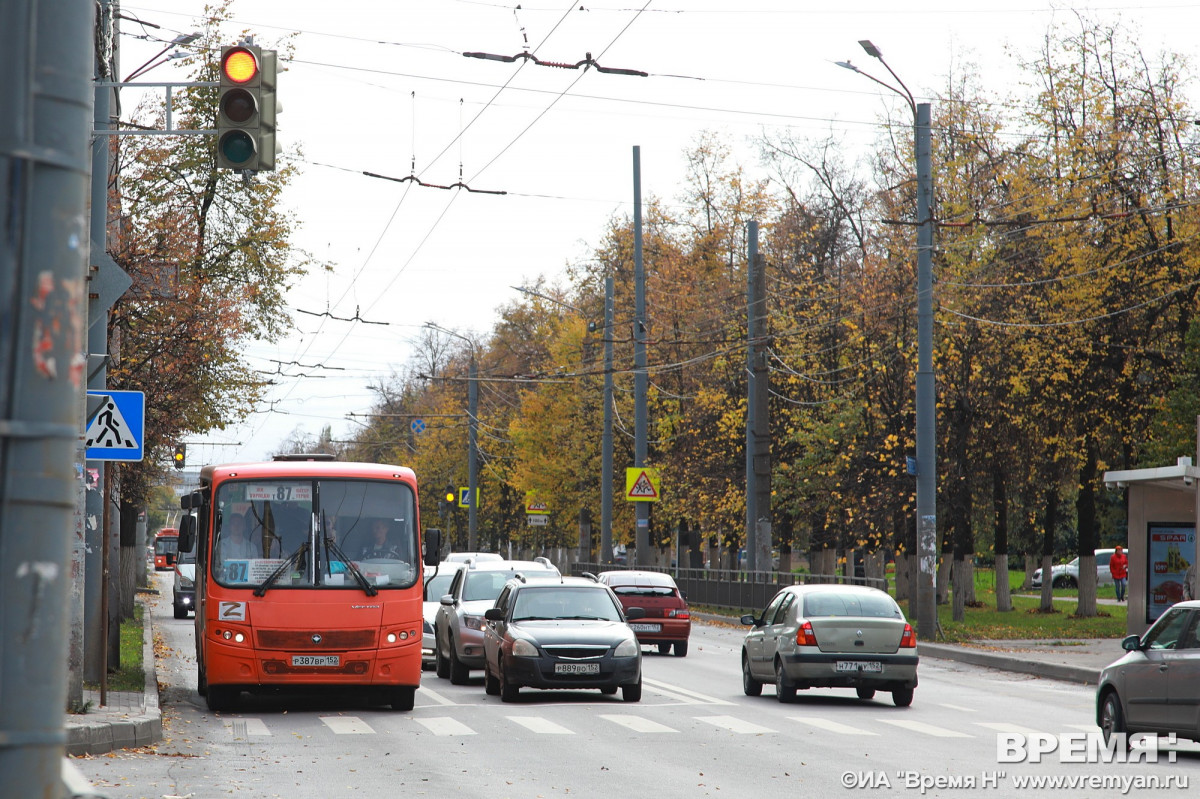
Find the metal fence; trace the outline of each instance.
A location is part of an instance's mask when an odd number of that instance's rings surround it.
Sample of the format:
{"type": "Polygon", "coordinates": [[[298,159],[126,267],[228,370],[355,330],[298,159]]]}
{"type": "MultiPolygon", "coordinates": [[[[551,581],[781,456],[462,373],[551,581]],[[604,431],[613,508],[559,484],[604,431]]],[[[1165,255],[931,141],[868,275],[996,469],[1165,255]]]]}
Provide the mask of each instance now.
{"type": "Polygon", "coordinates": [[[577,576],[585,572],[597,574],[603,571],[632,570],[666,573],[673,577],[689,604],[738,609],[763,609],[778,591],[787,586],[813,583],[866,585],[887,591],[887,580],[882,578],[850,577],[839,575],[819,575],[769,571],[750,571],[718,569],[676,569],[648,566],[626,566],[607,564],[575,562],[570,565],[570,573],[577,576]]]}

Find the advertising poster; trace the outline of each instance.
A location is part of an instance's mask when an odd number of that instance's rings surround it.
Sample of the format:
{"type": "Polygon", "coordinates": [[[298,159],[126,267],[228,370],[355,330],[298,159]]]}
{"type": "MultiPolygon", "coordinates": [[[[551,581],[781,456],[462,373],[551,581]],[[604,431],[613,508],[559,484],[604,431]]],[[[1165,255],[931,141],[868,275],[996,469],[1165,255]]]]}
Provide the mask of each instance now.
{"type": "Polygon", "coordinates": [[[1147,622],[1153,622],[1169,607],[1185,598],[1184,588],[1185,578],[1195,551],[1195,526],[1188,524],[1150,524],[1148,528],[1149,536],[1147,596],[1147,622]]]}

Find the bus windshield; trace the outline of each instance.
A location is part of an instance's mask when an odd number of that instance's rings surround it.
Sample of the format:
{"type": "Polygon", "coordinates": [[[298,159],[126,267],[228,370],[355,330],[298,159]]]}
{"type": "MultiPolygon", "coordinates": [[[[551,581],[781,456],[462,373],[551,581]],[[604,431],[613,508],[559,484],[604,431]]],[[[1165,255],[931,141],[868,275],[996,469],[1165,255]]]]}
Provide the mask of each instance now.
{"type": "Polygon", "coordinates": [[[383,481],[327,478],[229,480],[219,485],[214,504],[216,512],[211,560],[213,577],[221,586],[278,590],[291,588],[320,589],[390,589],[411,587],[421,574],[421,557],[414,529],[415,508],[413,492],[406,484],[383,481]]]}

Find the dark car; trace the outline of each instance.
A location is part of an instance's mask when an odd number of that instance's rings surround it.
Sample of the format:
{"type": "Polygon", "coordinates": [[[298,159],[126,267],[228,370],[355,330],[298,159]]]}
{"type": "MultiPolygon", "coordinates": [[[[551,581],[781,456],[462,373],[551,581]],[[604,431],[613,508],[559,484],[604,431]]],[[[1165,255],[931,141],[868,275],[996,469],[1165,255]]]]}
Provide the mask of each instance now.
{"type": "Polygon", "coordinates": [[[671,576],[665,573],[646,571],[623,570],[602,572],[597,576],[599,581],[609,586],[625,608],[642,607],[646,617],[630,624],[640,643],[657,646],[659,653],[665,655],[673,649],[675,656],[683,657],[687,655],[690,632],[690,613],[685,599],[671,576]]]}
{"type": "Polygon", "coordinates": [[[485,611],[484,650],[485,689],[489,695],[499,695],[504,702],[516,701],[520,687],[544,689],[599,689],[608,696],[620,689],[625,702],[639,702],[642,691],[640,645],[625,619],[639,619],[644,612],[639,607],[623,611],[620,602],[610,588],[592,579],[564,577],[554,581],[510,580],[498,597],[494,608],[485,611]]]}
{"type": "Polygon", "coordinates": [[[196,567],[195,552],[179,552],[174,568],[173,591],[173,614],[175,619],[185,619],[195,608],[195,588],[194,584],[196,567]]]}
{"type": "Polygon", "coordinates": [[[1096,699],[1096,718],[1107,742],[1114,734],[1151,733],[1200,741],[1200,715],[1196,712],[1200,704],[1200,599],[1177,603],[1167,609],[1143,636],[1132,635],[1123,640],[1124,656],[1102,670],[1098,684],[1096,699]]]}
{"type": "Polygon", "coordinates": [[[741,623],[754,626],[744,640],[741,656],[744,694],[760,696],[764,682],[774,682],[778,702],[792,702],[797,690],[812,688],[854,688],[859,698],[870,701],[878,690],[890,691],[895,705],[903,708],[911,704],[917,681],[918,658],[915,632],[906,619],[892,596],[875,588],[847,585],[819,584],[790,586],[777,593],[760,616],[744,615],[741,623]]]}

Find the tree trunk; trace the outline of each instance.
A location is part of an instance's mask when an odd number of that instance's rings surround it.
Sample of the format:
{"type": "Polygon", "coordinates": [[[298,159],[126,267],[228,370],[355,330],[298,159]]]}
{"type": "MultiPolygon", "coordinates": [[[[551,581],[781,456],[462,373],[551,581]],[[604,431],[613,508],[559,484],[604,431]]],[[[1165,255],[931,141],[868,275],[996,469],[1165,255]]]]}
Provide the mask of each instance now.
{"type": "Polygon", "coordinates": [[[1095,553],[1097,542],[1095,495],[1095,488],[1098,469],[1098,456],[1093,438],[1090,434],[1085,437],[1086,458],[1079,475],[1079,490],[1076,503],[1077,519],[1078,553],[1080,557],[1080,573],[1078,583],[1078,604],[1076,615],[1082,617],[1093,617],[1097,616],[1095,553]]]}
{"type": "Polygon", "coordinates": [[[1053,600],[1052,571],[1054,546],[1054,537],[1057,521],[1058,492],[1056,487],[1046,488],[1042,550],[1042,575],[1041,598],[1039,610],[1044,613],[1054,612],[1053,600]]]}
{"type": "Polygon", "coordinates": [[[995,559],[996,581],[996,607],[997,611],[1005,612],[1013,610],[1010,588],[1008,564],[1008,554],[998,554],[995,559]]]}
{"type": "Polygon", "coordinates": [[[1010,588],[1010,580],[1008,572],[1008,554],[1009,550],[1008,533],[1007,495],[1005,475],[998,463],[993,463],[993,474],[994,542],[996,581],[996,610],[1005,612],[1013,610],[1010,588]]]}
{"type": "Polygon", "coordinates": [[[953,595],[952,614],[954,621],[960,622],[965,620],[966,585],[966,577],[967,565],[963,559],[955,558],[952,562],[953,595]]]}

